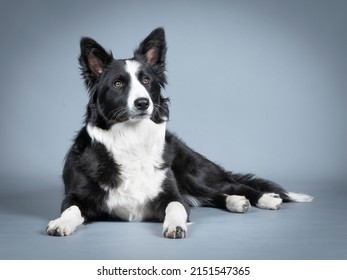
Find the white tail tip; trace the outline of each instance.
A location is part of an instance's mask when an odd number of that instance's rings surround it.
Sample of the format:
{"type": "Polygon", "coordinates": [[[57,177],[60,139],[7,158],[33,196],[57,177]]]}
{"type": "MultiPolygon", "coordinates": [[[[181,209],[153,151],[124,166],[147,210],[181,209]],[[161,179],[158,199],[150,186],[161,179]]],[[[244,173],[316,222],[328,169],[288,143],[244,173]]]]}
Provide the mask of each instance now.
{"type": "Polygon", "coordinates": [[[296,193],[290,192],[287,194],[290,200],[296,202],[309,202],[313,201],[313,197],[306,194],[296,193]]]}

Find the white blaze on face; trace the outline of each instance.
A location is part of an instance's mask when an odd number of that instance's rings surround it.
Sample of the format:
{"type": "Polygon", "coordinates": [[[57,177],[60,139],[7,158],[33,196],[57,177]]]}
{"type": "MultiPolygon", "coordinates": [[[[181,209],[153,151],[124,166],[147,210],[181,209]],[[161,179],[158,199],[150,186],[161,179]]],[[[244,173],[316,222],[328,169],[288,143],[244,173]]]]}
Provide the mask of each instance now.
{"type": "Polygon", "coordinates": [[[134,60],[126,60],[126,64],[125,69],[129,74],[130,76],[130,90],[128,100],[128,106],[130,113],[135,115],[137,114],[137,110],[134,105],[135,100],[139,98],[147,98],[149,101],[149,106],[147,110],[147,114],[150,115],[152,114],[154,106],[149,94],[145,87],[142,85],[137,76],[140,67],[140,63],[134,60]]]}

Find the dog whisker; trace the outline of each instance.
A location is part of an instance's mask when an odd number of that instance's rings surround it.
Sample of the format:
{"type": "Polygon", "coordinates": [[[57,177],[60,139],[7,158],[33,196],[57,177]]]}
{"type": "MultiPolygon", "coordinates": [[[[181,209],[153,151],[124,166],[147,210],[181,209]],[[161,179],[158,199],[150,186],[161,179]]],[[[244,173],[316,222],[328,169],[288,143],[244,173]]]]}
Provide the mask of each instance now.
{"type": "Polygon", "coordinates": [[[115,109],[110,112],[108,118],[111,120],[115,120],[120,119],[118,120],[126,119],[130,116],[129,115],[128,111],[126,107],[120,107],[115,109]]]}

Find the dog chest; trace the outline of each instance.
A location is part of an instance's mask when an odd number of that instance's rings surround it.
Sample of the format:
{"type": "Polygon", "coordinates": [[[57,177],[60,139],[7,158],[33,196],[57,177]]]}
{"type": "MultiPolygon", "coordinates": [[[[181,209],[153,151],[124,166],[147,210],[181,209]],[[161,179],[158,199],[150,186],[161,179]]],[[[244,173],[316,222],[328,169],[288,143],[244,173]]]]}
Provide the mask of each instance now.
{"type": "Polygon", "coordinates": [[[116,124],[109,130],[103,130],[94,126],[88,125],[87,129],[90,136],[93,140],[102,143],[111,154],[120,170],[121,183],[117,186],[101,186],[106,192],[105,207],[107,212],[124,220],[133,221],[140,221],[146,218],[146,214],[147,203],[158,195],[162,189],[162,184],[166,175],[166,169],[161,168],[164,162],[162,156],[165,144],[165,124],[156,124],[149,120],[142,120],[136,123],[116,124]]]}

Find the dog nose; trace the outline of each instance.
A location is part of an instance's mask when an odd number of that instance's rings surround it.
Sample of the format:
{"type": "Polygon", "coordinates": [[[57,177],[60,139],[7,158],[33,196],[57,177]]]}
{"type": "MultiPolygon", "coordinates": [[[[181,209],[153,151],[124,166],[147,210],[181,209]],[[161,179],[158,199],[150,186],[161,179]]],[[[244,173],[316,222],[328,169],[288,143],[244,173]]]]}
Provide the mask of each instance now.
{"type": "Polygon", "coordinates": [[[147,98],[141,97],[143,98],[139,98],[134,101],[135,108],[141,111],[146,111],[144,110],[148,109],[149,105],[149,99],[147,98]]]}

